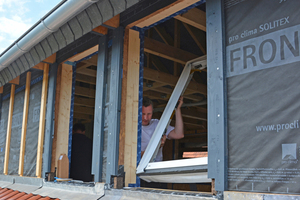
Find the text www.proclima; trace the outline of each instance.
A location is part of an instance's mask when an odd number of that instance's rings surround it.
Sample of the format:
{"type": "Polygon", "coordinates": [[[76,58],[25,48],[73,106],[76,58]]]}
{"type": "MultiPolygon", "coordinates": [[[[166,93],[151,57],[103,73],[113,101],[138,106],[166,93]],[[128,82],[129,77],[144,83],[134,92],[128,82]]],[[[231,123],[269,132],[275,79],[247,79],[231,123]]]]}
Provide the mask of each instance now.
{"type": "Polygon", "coordinates": [[[299,127],[299,125],[298,120],[294,120],[294,122],[290,123],[278,124],[268,125],[256,126],[256,131],[259,132],[274,131],[278,132],[282,130],[294,129],[298,129],[299,127]]]}

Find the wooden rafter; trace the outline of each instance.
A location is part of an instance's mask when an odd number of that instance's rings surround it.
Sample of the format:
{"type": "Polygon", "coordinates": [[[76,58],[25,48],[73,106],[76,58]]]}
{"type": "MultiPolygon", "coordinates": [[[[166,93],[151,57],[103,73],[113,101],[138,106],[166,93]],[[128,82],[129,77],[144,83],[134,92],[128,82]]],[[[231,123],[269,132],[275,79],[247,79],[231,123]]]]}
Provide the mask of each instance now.
{"type": "Polygon", "coordinates": [[[173,46],[174,42],[172,37],[166,32],[165,28],[159,25],[155,26],[154,27],[154,28],[158,34],[162,39],[165,43],[166,44],[171,45],[169,46],[173,46]]]}
{"type": "Polygon", "coordinates": [[[75,95],[77,95],[91,98],[95,98],[95,91],[94,89],[84,88],[86,87],[75,86],[75,95]]]}
{"type": "MultiPolygon", "coordinates": [[[[150,80],[162,83],[164,83],[171,86],[175,86],[177,82],[179,77],[168,74],[167,73],[159,72],[155,70],[147,68],[145,68],[144,71],[144,78],[150,80]]],[[[188,86],[187,91],[189,94],[194,93],[198,93],[206,95],[207,93],[207,86],[203,84],[198,83],[193,81],[191,81],[188,86]]]]}
{"type": "Polygon", "coordinates": [[[183,9],[199,1],[197,0],[177,0],[177,1],[159,10],[158,10],[147,16],[128,25],[128,28],[135,26],[142,28],[146,26],[148,26],[161,20],[183,9]]]}
{"type": "Polygon", "coordinates": [[[85,75],[96,78],[96,70],[88,69],[85,68],[85,69],[80,70],[76,73],[80,74],[85,75]]]}
{"type": "Polygon", "coordinates": [[[206,32],[206,13],[203,11],[197,8],[192,8],[187,12],[183,14],[175,16],[174,18],[188,24],[206,32]]]}
{"type": "MultiPolygon", "coordinates": [[[[166,97],[162,99],[166,100],[164,99],[169,99],[173,91],[174,90],[169,88],[163,87],[158,87],[154,88],[150,89],[150,90],[158,92],[165,94],[167,95],[165,95],[166,97]]],[[[184,95],[183,94],[184,98],[195,101],[202,101],[203,99],[203,97],[195,95],[191,95],[192,94],[188,95],[184,95]]]]}
{"type": "Polygon", "coordinates": [[[197,38],[196,34],[192,31],[189,25],[185,23],[183,23],[184,26],[189,33],[193,39],[204,55],[206,54],[206,51],[202,45],[197,38]]]}
{"type": "Polygon", "coordinates": [[[147,84],[144,83],[143,86],[143,91],[151,90],[155,90],[154,89],[167,85],[165,83],[161,83],[155,82],[151,84],[150,83],[151,87],[148,87],[147,84]]]}
{"type": "Polygon", "coordinates": [[[96,77],[93,77],[85,75],[78,73],[76,75],[76,81],[80,82],[87,83],[94,85],[96,85],[96,77]]]}
{"type": "Polygon", "coordinates": [[[74,119],[87,120],[93,119],[92,118],[93,116],[86,114],[78,113],[74,113],[73,116],[74,119]]]}
{"type": "Polygon", "coordinates": [[[82,106],[91,107],[93,108],[95,104],[95,99],[85,98],[80,97],[76,96],[75,95],[74,101],[74,105],[78,106],[82,106]]]}
{"type": "Polygon", "coordinates": [[[74,108],[74,113],[86,114],[90,115],[94,115],[94,108],[82,106],[75,105],[74,108]]]}
{"type": "Polygon", "coordinates": [[[184,64],[188,61],[196,58],[200,56],[198,56],[196,55],[180,49],[168,45],[147,37],[145,37],[144,40],[144,50],[145,52],[165,58],[179,63],[184,64]]]}

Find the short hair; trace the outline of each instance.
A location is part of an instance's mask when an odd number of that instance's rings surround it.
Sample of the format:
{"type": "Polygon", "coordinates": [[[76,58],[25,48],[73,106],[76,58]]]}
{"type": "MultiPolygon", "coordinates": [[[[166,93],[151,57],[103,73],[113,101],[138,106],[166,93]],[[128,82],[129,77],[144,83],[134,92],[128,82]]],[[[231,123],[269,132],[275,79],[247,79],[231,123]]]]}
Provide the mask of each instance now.
{"type": "Polygon", "coordinates": [[[143,106],[146,107],[150,106],[151,105],[153,109],[153,104],[152,100],[147,97],[143,97],[143,106]]]}
{"type": "Polygon", "coordinates": [[[75,132],[79,130],[83,132],[84,130],[85,132],[85,125],[81,123],[76,123],[75,125],[74,123],[73,130],[75,132]]]}

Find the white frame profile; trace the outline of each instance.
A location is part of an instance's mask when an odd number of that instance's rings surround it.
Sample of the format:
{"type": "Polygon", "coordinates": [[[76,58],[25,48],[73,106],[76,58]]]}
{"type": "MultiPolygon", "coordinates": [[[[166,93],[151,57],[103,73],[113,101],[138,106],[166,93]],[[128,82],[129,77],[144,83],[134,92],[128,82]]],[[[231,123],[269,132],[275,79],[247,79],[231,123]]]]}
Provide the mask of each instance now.
{"type": "MultiPolygon", "coordinates": [[[[136,170],[136,174],[148,181],[155,181],[162,182],[168,178],[169,183],[171,176],[166,175],[165,173],[172,174],[175,170],[178,178],[171,179],[174,183],[179,181],[180,183],[187,182],[182,178],[187,177],[188,183],[195,182],[211,182],[211,179],[207,178],[207,158],[184,159],[171,161],[151,162],[156,156],[158,150],[160,146],[161,138],[164,133],[165,128],[168,126],[170,118],[178,100],[181,95],[183,94],[189,83],[195,70],[201,70],[207,67],[207,61],[206,55],[187,62],[181,74],[169,100],[162,115],[158,124],[150,140],[142,158],[136,170]],[[197,171],[198,175],[191,173],[197,171]],[[185,168],[190,172],[185,173],[185,168]],[[165,171],[167,168],[168,172],[165,171]],[[160,174],[162,172],[165,174],[160,174]],[[162,176],[167,176],[165,178],[162,176]],[[154,177],[161,177],[157,178],[154,177]]],[[[172,176],[174,177],[174,173],[172,176]]]]}

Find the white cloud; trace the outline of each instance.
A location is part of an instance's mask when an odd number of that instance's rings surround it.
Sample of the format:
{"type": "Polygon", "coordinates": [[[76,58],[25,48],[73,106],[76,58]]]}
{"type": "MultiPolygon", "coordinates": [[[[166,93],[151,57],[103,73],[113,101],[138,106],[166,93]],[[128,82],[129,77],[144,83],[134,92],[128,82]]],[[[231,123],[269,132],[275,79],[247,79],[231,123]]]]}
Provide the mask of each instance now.
{"type": "Polygon", "coordinates": [[[2,12],[4,11],[8,13],[18,13],[19,15],[23,15],[30,10],[24,5],[28,2],[30,1],[28,0],[1,0],[0,3],[0,9],[2,12]]]}
{"type": "Polygon", "coordinates": [[[22,20],[19,20],[9,19],[5,17],[0,17],[0,27],[1,33],[5,33],[10,35],[12,37],[17,37],[21,35],[27,30],[30,28],[30,25],[26,23],[22,22],[22,20]]]}

